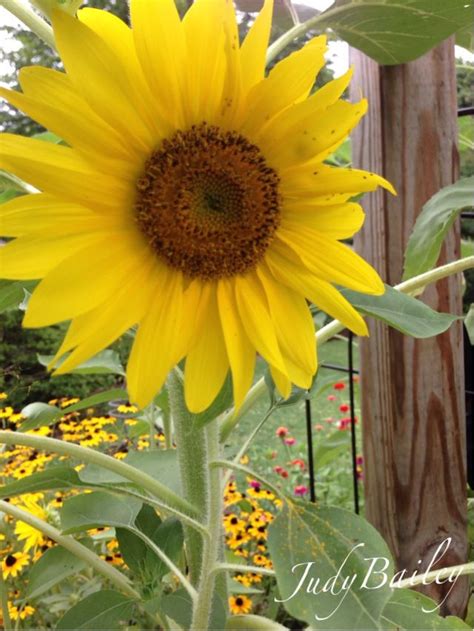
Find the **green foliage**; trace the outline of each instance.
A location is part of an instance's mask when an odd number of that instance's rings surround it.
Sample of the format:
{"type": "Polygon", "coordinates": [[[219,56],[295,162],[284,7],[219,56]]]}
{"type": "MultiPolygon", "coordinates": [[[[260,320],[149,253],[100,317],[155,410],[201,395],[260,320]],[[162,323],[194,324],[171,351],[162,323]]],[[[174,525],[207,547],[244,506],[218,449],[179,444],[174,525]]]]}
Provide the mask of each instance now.
{"type": "Polygon", "coordinates": [[[122,623],[126,622],[130,617],[134,608],[134,603],[131,599],[124,596],[118,592],[111,590],[103,590],[94,593],[88,596],[78,603],[67,612],[59,622],[55,629],[67,631],[83,629],[87,629],[95,631],[102,630],[118,630],[123,628],[122,623]]]}
{"type": "Polygon", "coordinates": [[[67,550],[58,546],[47,550],[32,568],[29,578],[26,596],[29,599],[35,599],[46,592],[65,579],[85,569],[86,563],[67,550]]]}
{"type": "Polygon", "coordinates": [[[136,518],[142,506],[142,502],[132,497],[123,498],[103,491],[85,493],[72,497],[65,502],[60,512],[61,523],[63,531],[70,533],[104,526],[125,527],[133,526],[136,518]]]}
{"type": "Polygon", "coordinates": [[[395,3],[390,0],[337,0],[334,6],[322,15],[317,28],[330,28],[351,45],[359,49],[380,63],[390,65],[408,62],[420,56],[449,36],[464,27],[467,21],[472,21],[473,0],[452,0],[448,3],[444,0],[399,0],[395,3]]]}
{"type": "Polygon", "coordinates": [[[440,253],[443,241],[454,222],[462,210],[473,207],[474,203],[474,176],[462,179],[452,185],[445,187],[433,196],[424,206],[418,217],[410,237],[405,254],[404,271],[404,280],[413,277],[431,269],[435,266],[440,253]]]}
{"type": "Polygon", "coordinates": [[[419,300],[396,290],[386,284],[386,292],[381,296],[372,296],[348,290],[342,292],[355,308],[365,315],[374,317],[382,321],[406,335],[421,339],[431,337],[446,331],[457,318],[457,316],[437,312],[419,300]]]}

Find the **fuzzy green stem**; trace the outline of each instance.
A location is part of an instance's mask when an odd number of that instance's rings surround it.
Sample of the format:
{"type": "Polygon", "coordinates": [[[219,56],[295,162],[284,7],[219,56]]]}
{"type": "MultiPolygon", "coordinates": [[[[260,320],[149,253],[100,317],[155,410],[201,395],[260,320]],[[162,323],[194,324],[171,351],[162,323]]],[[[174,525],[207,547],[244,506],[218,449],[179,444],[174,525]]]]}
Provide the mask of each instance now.
{"type": "Polygon", "coordinates": [[[169,412],[162,410],[163,429],[165,438],[165,445],[166,449],[171,449],[173,445],[172,444],[172,429],[171,416],[169,412]]]}
{"type": "Polygon", "coordinates": [[[258,566],[242,564],[234,563],[236,564],[226,563],[218,563],[213,570],[215,573],[222,572],[236,572],[241,573],[244,571],[247,573],[254,573],[271,576],[275,576],[275,571],[271,569],[258,566]]]}
{"type": "MultiPolygon", "coordinates": [[[[474,268],[474,256],[469,256],[444,265],[419,275],[396,285],[392,288],[403,293],[412,295],[420,293],[427,286],[452,275],[462,272],[468,269],[474,268]]],[[[221,427],[221,442],[224,442],[242,417],[255,402],[265,395],[267,387],[263,377],[254,384],[249,392],[240,409],[236,412],[234,408],[230,409],[222,418],[221,427]]],[[[346,328],[342,323],[337,320],[333,320],[328,324],[321,328],[316,334],[316,340],[318,347],[331,339],[346,328]]]]}
{"type": "Polygon", "coordinates": [[[276,487],[265,478],[258,473],[247,467],[243,465],[230,461],[223,460],[217,459],[211,459],[210,464],[211,468],[225,468],[238,471],[243,472],[259,481],[263,484],[278,497],[284,499],[284,495],[282,491],[276,487]]]}
{"type": "Polygon", "coordinates": [[[241,418],[267,393],[267,388],[264,379],[262,378],[253,385],[241,406],[237,411],[233,408],[224,414],[222,415],[220,429],[220,442],[224,443],[241,418]]]}
{"type": "Polygon", "coordinates": [[[53,49],[55,49],[55,41],[53,31],[49,24],[44,20],[26,3],[21,0],[0,0],[0,6],[2,6],[17,18],[39,37],[49,46],[53,49]]]}
{"type": "MultiPolygon", "coordinates": [[[[263,426],[274,411],[276,406],[271,406],[265,414],[262,419],[253,429],[233,460],[234,463],[238,464],[243,455],[244,455],[254,439],[257,434],[263,426]]],[[[230,469],[225,475],[223,479],[223,487],[225,490],[225,487],[229,481],[231,474],[230,469]]]]}
{"type": "MultiPolygon", "coordinates": [[[[184,398],[184,390],[182,377],[177,368],[171,372],[167,383],[169,400],[177,447],[177,452],[184,498],[196,506],[199,512],[198,518],[203,524],[206,518],[208,505],[207,468],[207,451],[205,433],[201,428],[197,428],[194,419],[194,415],[188,411],[184,398]]],[[[187,527],[184,527],[187,558],[192,585],[197,585],[201,572],[203,542],[200,534],[187,527]]]]}
{"type": "Polygon", "coordinates": [[[0,568],[0,601],[3,620],[3,625],[4,631],[11,631],[12,627],[12,624],[9,612],[8,603],[8,588],[7,584],[4,579],[3,572],[0,568]]]}
{"type": "MultiPolygon", "coordinates": [[[[199,581],[198,590],[199,597],[194,611],[191,629],[202,630],[208,629],[216,581],[214,569],[219,559],[219,553],[223,543],[222,524],[222,508],[221,475],[219,469],[214,467],[208,467],[208,474],[209,494],[207,524],[210,535],[209,540],[205,541],[203,550],[201,576],[199,581]]],[[[209,461],[210,462],[219,458],[219,435],[217,422],[214,420],[206,425],[205,430],[209,461]]]]}
{"type": "Polygon", "coordinates": [[[37,449],[70,456],[84,462],[97,465],[118,474],[148,491],[153,495],[161,499],[172,508],[176,508],[191,515],[196,515],[196,509],[188,502],[149,475],[117,459],[94,450],[60,440],[47,437],[8,431],[0,431],[0,443],[12,445],[18,444],[33,447],[37,449]]]}
{"type": "Polygon", "coordinates": [[[474,574],[474,562],[453,566],[436,570],[426,573],[422,573],[413,578],[405,579],[394,583],[394,587],[399,588],[408,588],[429,583],[439,579],[449,578],[452,575],[469,575],[474,574]]]}
{"type": "Polygon", "coordinates": [[[62,535],[61,532],[51,525],[28,512],[7,502],[0,500],[0,510],[5,513],[31,526],[53,540],[79,558],[85,561],[87,565],[111,581],[118,588],[135,600],[140,600],[140,594],[131,587],[127,578],[112,566],[82,544],[69,535],[62,535]]]}

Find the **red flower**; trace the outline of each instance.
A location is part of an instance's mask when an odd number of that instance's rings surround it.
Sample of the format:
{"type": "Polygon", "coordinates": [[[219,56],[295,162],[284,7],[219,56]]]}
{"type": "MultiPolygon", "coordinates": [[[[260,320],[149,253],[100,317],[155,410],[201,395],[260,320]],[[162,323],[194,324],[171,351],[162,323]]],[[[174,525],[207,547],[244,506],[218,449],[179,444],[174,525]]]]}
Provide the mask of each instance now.
{"type": "Polygon", "coordinates": [[[296,443],[296,439],[292,437],[291,437],[284,439],[285,444],[290,446],[295,444],[296,443]]]}
{"type": "Polygon", "coordinates": [[[345,413],[347,413],[349,410],[350,409],[348,404],[344,403],[345,404],[341,404],[339,407],[340,412],[345,413]]]}
{"type": "Polygon", "coordinates": [[[336,390],[344,390],[346,386],[345,385],[343,382],[336,382],[333,387],[336,390]]]}
{"type": "Polygon", "coordinates": [[[279,426],[276,431],[276,435],[281,438],[287,435],[289,432],[288,428],[287,428],[283,426],[279,426]]]}

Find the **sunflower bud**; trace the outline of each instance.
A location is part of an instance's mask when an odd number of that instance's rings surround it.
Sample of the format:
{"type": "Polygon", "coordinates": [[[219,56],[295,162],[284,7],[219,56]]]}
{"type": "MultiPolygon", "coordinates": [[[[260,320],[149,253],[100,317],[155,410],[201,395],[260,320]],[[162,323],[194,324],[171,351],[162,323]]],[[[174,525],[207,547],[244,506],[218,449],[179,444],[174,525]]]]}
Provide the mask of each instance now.
{"type": "Polygon", "coordinates": [[[51,14],[54,9],[60,9],[72,15],[75,15],[80,6],[83,4],[83,0],[30,0],[33,6],[39,10],[42,14],[49,18],[51,14]]]}

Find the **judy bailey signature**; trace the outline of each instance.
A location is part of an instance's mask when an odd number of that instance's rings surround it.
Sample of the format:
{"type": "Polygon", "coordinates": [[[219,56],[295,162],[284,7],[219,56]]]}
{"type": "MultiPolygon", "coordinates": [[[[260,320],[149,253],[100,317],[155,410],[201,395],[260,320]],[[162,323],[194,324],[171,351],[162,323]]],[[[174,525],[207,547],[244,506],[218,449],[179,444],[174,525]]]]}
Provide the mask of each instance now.
{"type": "MultiPolygon", "coordinates": [[[[376,590],[388,586],[392,588],[398,587],[398,583],[403,580],[408,581],[405,586],[413,586],[415,577],[422,577],[422,582],[417,581],[416,584],[420,585],[452,583],[442,602],[438,604],[432,609],[422,607],[423,613],[432,613],[442,605],[448,597],[461,573],[461,569],[455,567],[448,577],[441,578],[436,574],[429,581],[426,576],[444,556],[448,550],[452,541],[451,536],[441,542],[432,557],[426,569],[422,572],[415,570],[409,573],[406,569],[399,571],[391,579],[386,571],[391,563],[386,557],[363,557],[368,564],[367,570],[361,575],[356,573],[345,575],[345,568],[355,551],[365,547],[365,543],[360,543],[354,546],[347,555],[336,573],[323,582],[320,577],[311,576],[311,569],[316,562],[312,561],[298,563],[292,567],[292,573],[296,575],[302,574],[295,589],[287,598],[279,599],[275,598],[275,602],[288,602],[298,594],[304,592],[315,595],[331,593],[335,597],[340,597],[333,610],[327,616],[319,616],[315,613],[315,618],[320,621],[327,620],[335,614],[344,601],[356,581],[361,578],[361,583],[355,588],[359,590],[376,590]]],[[[417,564],[422,564],[420,559],[417,564]]]]}

